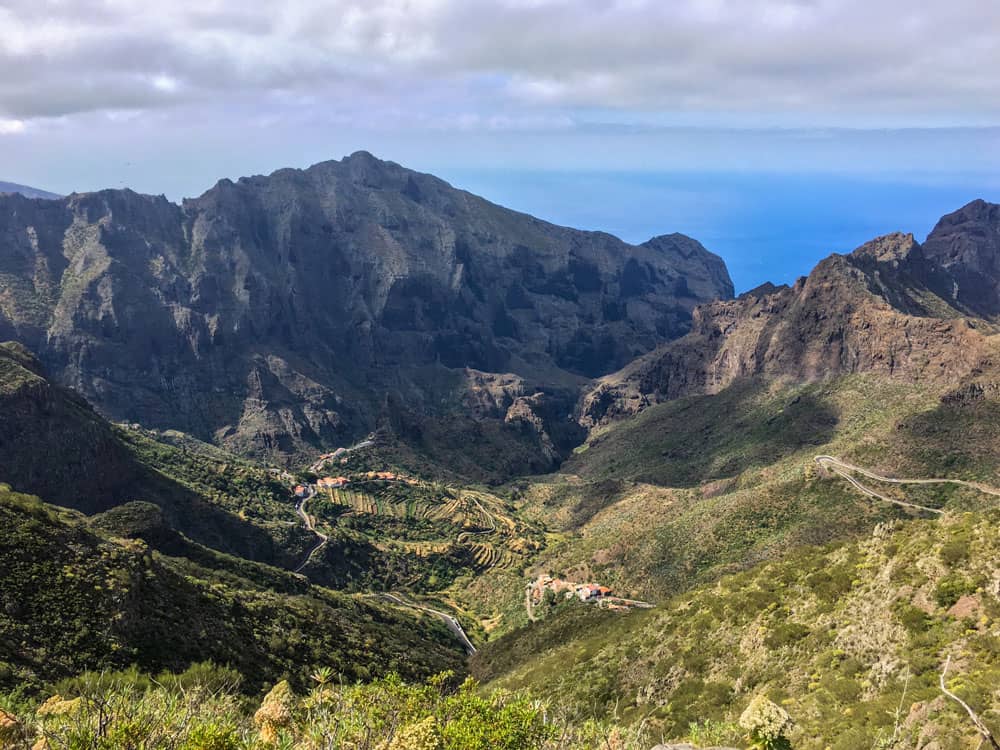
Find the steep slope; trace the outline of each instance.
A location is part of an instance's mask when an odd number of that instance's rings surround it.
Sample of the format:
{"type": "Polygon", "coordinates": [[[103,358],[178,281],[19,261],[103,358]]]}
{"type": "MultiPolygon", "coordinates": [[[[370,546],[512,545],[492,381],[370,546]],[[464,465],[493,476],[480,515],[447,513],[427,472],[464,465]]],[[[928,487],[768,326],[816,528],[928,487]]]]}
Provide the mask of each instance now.
{"type": "MultiPolygon", "coordinates": [[[[775,558],[796,545],[825,543],[866,533],[876,524],[906,514],[900,507],[870,500],[839,479],[817,476],[813,458],[819,454],[835,455],[888,476],[947,477],[1000,484],[1000,438],[996,427],[1000,389],[1000,339],[992,322],[979,316],[956,294],[955,275],[973,262],[968,258],[944,268],[908,235],[891,235],[866,244],[849,255],[832,255],[792,288],[767,285],[734,299],[697,308],[693,331],[597,382],[583,399],[579,420],[590,429],[587,439],[555,474],[516,484],[518,514],[548,529],[548,543],[527,572],[528,578],[546,572],[580,581],[597,580],[635,598],[656,600],[761,560],[775,558]]],[[[522,580],[493,571],[468,589],[468,595],[507,625],[525,617],[522,580]]],[[[910,489],[898,496],[932,508],[981,508],[965,494],[937,486],[910,489]]]]}
{"type": "Polygon", "coordinates": [[[19,343],[0,344],[0,480],[20,491],[43,496],[55,503],[93,515],[132,500],[143,500],[159,505],[168,524],[209,547],[278,565],[292,565],[309,536],[281,522],[292,517],[286,490],[264,470],[241,462],[230,456],[208,461],[194,452],[162,444],[141,431],[116,428],[101,418],[73,391],[51,384],[43,375],[39,362],[19,343]]]}
{"type": "MultiPolygon", "coordinates": [[[[973,309],[962,295],[958,278],[988,270],[996,249],[975,240],[981,229],[960,228],[951,233],[949,243],[962,249],[951,264],[940,264],[944,219],[929,239],[927,251],[907,235],[892,235],[875,240],[846,255],[832,255],[792,287],[765,285],[734,300],[708,304],[695,310],[692,333],[634,361],[621,371],[598,380],[581,401],[582,423],[591,426],[680,396],[718,392],[740,378],[756,376],[804,381],[851,373],[871,373],[913,383],[953,384],[995,361],[995,328],[980,317],[990,305],[988,296],[976,296],[980,307],[973,309]]],[[[991,232],[1000,226],[997,212],[982,211],[993,221],[991,232]]],[[[979,288],[985,288],[987,276],[977,276],[979,288]]]]}
{"type": "Polygon", "coordinates": [[[418,679],[445,669],[462,670],[463,650],[436,618],[422,618],[309,585],[299,576],[247,565],[245,574],[202,566],[185,558],[161,556],[141,541],[118,538],[74,512],[58,509],[0,484],[0,567],[4,572],[0,596],[0,688],[31,688],[87,670],[121,668],[134,664],[145,670],[180,669],[208,659],[241,670],[251,691],[290,674],[304,678],[315,666],[329,666],[349,682],[395,671],[418,679]],[[255,581],[265,574],[271,587],[255,581]]]}
{"type": "MultiPolygon", "coordinates": [[[[598,580],[625,596],[656,601],[764,560],[777,558],[798,545],[827,543],[863,535],[880,523],[913,515],[911,511],[866,497],[837,476],[826,476],[815,466],[815,455],[833,455],[887,476],[956,478],[1000,486],[1000,396],[983,385],[1000,379],[993,375],[944,392],[933,386],[908,384],[872,374],[846,376],[809,383],[774,384],[760,379],[740,380],[716,394],[684,398],[647,408],[636,417],[620,420],[596,431],[587,444],[554,475],[523,482],[518,498],[519,517],[542,524],[549,530],[548,543],[519,581],[506,580],[506,601],[487,593],[498,584],[489,576],[472,586],[472,593],[504,609],[508,623],[524,619],[523,581],[545,571],[574,580],[598,580]]],[[[878,487],[898,499],[958,512],[989,507],[996,499],[942,486],[893,488],[878,487]]]]}
{"type": "Polygon", "coordinates": [[[966,307],[984,317],[994,318],[1000,314],[1000,205],[977,200],[957,211],[942,218],[929,235],[923,246],[926,255],[949,272],[954,284],[951,295],[966,307]]]}
{"type": "Polygon", "coordinates": [[[346,440],[369,432],[386,406],[385,395],[422,417],[447,415],[461,409],[466,394],[464,368],[518,377],[520,396],[575,387],[584,378],[607,373],[662,342],[686,333],[696,304],[733,295],[724,264],[695,241],[675,234],[632,247],[609,235],[561,228],[497,206],[432,178],[360,152],[341,161],[219,184],[201,197],[180,205],[123,190],[71,196],[61,201],[33,201],[17,195],[0,197],[0,337],[19,340],[33,348],[60,383],[72,386],[111,418],[179,429],[248,453],[285,454],[346,440]]]}
{"type": "Polygon", "coordinates": [[[983,744],[962,708],[942,695],[937,682],[945,661],[952,657],[947,684],[979,712],[996,735],[1000,725],[996,690],[1000,674],[1000,609],[998,529],[1000,514],[994,510],[982,515],[956,514],[941,520],[882,524],[865,538],[845,544],[795,549],[781,560],[765,563],[663,602],[657,609],[623,614],[572,603],[560,606],[556,614],[497,640],[472,657],[472,673],[506,688],[528,687],[581,716],[604,715],[646,726],[667,738],[687,738],[693,722],[712,721],[708,728],[727,745],[743,746],[736,719],[752,696],[763,693],[781,704],[795,720],[791,746],[805,750],[853,750],[876,747],[973,749],[983,744]]]}

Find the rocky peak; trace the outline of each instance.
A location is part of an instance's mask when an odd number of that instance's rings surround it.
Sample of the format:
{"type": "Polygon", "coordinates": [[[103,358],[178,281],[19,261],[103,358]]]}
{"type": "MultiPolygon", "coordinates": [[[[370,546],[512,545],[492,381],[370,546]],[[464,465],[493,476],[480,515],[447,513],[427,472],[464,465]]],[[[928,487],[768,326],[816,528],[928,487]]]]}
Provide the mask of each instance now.
{"type": "Polygon", "coordinates": [[[919,247],[912,234],[907,234],[896,232],[870,241],[860,246],[851,253],[852,257],[859,260],[870,259],[880,263],[896,263],[907,260],[913,252],[919,251],[919,247]]]}
{"type": "Polygon", "coordinates": [[[598,380],[580,402],[581,423],[588,427],[623,414],[630,414],[657,402],[688,395],[718,392],[740,378],[761,376],[808,380],[855,372],[872,372],[913,382],[954,384],[996,359],[998,343],[990,325],[974,318],[989,317],[1000,276],[991,264],[995,262],[998,207],[978,201],[943,219],[922,248],[910,234],[896,233],[872,240],[846,255],[832,254],[791,287],[766,284],[733,300],[719,300],[695,308],[691,333],[641,357],[618,372],[598,380]]]}
{"type": "Polygon", "coordinates": [[[287,453],[345,442],[372,430],[388,389],[398,393],[411,412],[434,418],[463,404],[465,368],[531,381],[528,394],[602,375],[690,329],[694,306],[733,294],[723,261],[690,238],[670,234],[635,247],[607,234],[562,228],[485,201],[435,178],[358,151],[342,160],[219,183],[200,197],[175,203],[125,190],[100,191],[47,202],[0,196],[0,334],[31,345],[57,381],[77,388],[104,413],[116,419],[181,430],[251,451],[287,453]],[[432,381],[455,384],[449,393],[427,388],[427,368],[440,372],[432,381]]]}
{"type": "Polygon", "coordinates": [[[977,314],[992,318],[1000,315],[1000,205],[980,200],[976,200],[941,219],[928,236],[923,245],[925,255],[949,273],[954,281],[953,296],[963,305],[977,314]]]}

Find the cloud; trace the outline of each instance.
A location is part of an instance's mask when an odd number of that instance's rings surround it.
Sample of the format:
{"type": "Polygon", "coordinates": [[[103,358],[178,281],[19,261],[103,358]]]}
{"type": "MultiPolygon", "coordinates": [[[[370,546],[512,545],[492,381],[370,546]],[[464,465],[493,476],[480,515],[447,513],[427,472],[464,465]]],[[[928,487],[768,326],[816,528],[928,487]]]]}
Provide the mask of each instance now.
{"type": "Polygon", "coordinates": [[[25,123],[20,120],[0,119],[0,136],[18,134],[24,132],[25,128],[25,123]]]}
{"type": "Polygon", "coordinates": [[[838,123],[994,123],[1000,120],[1000,52],[1000,4],[969,0],[651,0],[289,0],[279,3],[247,3],[243,0],[177,0],[155,3],[127,0],[0,0],[0,116],[19,121],[106,111],[235,106],[239,102],[327,111],[333,118],[391,120],[398,115],[432,123],[451,120],[488,128],[520,123],[643,118],[707,122],[838,123]]]}

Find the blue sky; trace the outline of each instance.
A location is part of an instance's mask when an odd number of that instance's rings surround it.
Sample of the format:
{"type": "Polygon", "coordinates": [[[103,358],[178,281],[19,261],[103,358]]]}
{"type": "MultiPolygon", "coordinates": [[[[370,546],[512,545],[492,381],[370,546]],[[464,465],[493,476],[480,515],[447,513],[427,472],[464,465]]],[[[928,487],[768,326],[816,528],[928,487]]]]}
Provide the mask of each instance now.
{"type": "Polygon", "coordinates": [[[1000,4],[975,0],[451,0],[286,0],[281,3],[247,3],[242,0],[0,0],[0,178],[61,192],[123,186],[176,198],[199,194],[219,179],[301,166],[365,149],[553,221],[612,231],[632,240],[667,231],[687,231],[727,258],[739,289],[769,279],[791,280],[829,250],[844,250],[884,229],[911,229],[921,237],[940,214],[976,197],[999,199],[994,175],[1000,174],[1000,4]]]}

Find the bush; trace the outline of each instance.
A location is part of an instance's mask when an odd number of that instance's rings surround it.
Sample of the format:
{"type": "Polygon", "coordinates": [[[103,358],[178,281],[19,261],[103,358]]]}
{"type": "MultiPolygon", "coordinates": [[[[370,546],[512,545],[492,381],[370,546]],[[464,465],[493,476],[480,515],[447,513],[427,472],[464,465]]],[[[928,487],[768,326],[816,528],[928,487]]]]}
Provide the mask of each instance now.
{"type": "Polygon", "coordinates": [[[930,620],[926,612],[919,608],[908,604],[904,604],[898,608],[897,615],[904,628],[911,634],[920,634],[926,632],[930,625],[930,620]]]}
{"type": "Polygon", "coordinates": [[[798,623],[788,622],[784,622],[774,627],[765,639],[765,643],[770,649],[775,649],[794,644],[809,635],[812,631],[806,626],[798,623]]]}
{"type": "Polygon", "coordinates": [[[947,565],[951,567],[968,560],[970,554],[969,547],[969,543],[967,539],[953,539],[943,544],[940,553],[941,560],[947,565]]]}
{"type": "Polygon", "coordinates": [[[688,742],[700,747],[704,747],[738,743],[742,738],[742,733],[738,724],[734,722],[711,720],[700,721],[689,724],[688,742]]]}
{"type": "Polygon", "coordinates": [[[936,601],[940,607],[947,609],[954,605],[963,595],[972,593],[976,590],[974,583],[968,579],[958,574],[951,574],[941,579],[937,585],[934,593],[936,601]]]}
{"type": "Polygon", "coordinates": [[[790,716],[786,711],[762,695],[753,699],[741,716],[738,724],[747,731],[747,738],[751,743],[752,750],[790,750],[791,745],[785,734],[791,727],[793,723],[790,716]]]}

